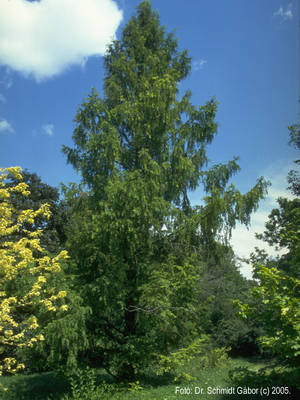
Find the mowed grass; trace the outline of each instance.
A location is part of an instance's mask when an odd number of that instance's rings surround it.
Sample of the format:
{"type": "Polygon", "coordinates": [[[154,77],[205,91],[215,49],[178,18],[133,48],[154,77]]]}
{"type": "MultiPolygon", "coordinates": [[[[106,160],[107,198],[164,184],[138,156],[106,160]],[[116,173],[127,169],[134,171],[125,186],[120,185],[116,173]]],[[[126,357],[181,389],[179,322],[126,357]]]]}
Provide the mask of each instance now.
{"type": "Polygon", "coordinates": [[[83,386],[78,383],[72,394],[70,385],[67,380],[52,373],[25,375],[10,377],[2,377],[0,382],[9,389],[0,396],[4,400],[121,400],[170,400],[179,399],[200,400],[247,399],[251,400],[267,398],[271,399],[275,398],[296,399],[297,394],[291,388],[288,393],[272,395],[271,391],[276,382],[267,381],[259,377],[256,373],[267,367],[269,363],[256,359],[243,359],[230,359],[228,363],[217,367],[209,368],[200,368],[200,360],[195,359],[188,365],[188,373],[194,377],[194,381],[186,383],[174,383],[171,378],[167,379],[153,376],[147,376],[138,383],[134,383],[131,388],[122,388],[111,384],[103,371],[96,371],[96,385],[94,389],[86,376],[83,386]],[[250,373],[248,382],[244,374],[240,381],[232,379],[232,371],[245,371],[246,367],[250,373]],[[249,387],[252,393],[237,393],[237,387],[244,388],[249,387]],[[264,388],[269,387],[270,394],[261,396],[260,387],[264,388]],[[230,394],[226,394],[226,387],[230,394]],[[253,393],[257,390],[257,394],[253,393]]]}

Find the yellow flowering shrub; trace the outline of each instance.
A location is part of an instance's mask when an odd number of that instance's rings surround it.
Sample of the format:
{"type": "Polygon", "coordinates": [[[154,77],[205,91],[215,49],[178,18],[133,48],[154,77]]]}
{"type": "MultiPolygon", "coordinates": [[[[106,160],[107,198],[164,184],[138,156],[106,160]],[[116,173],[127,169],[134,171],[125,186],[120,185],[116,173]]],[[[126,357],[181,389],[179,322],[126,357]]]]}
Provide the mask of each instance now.
{"type": "Polygon", "coordinates": [[[4,372],[15,373],[26,367],[13,357],[7,356],[13,353],[13,348],[26,346],[31,347],[38,341],[45,340],[42,334],[34,334],[39,325],[37,318],[34,314],[34,306],[38,304],[49,311],[67,310],[67,306],[58,304],[58,299],[62,299],[67,296],[65,291],[56,292],[55,288],[47,288],[46,284],[48,279],[54,274],[60,272],[60,262],[68,258],[67,251],[62,251],[55,257],[49,257],[41,247],[39,238],[41,231],[31,232],[25,229],[25,224],[34,224],[35,218],[41,215],[49,218],[50,214],[49,204],[43,204],[36,212],[30,209],[21,211],[15,210],[10,201],[11,194],[18,192],[25,196],[29,196],[28,185],[22,182],[21,167],[12,167],[4,169],[0,168],[0,376],[4,372]],[[6,288],[16,279],[26,275],[31,277],[30,282],[33,282],[24,295],[12,296],[6,292],[6,288]],[[6,184],[10,177],[16,177],[20,182],[12,188],[6,184]],[[22,233],[14,238],[12,235],[22,233]]]}

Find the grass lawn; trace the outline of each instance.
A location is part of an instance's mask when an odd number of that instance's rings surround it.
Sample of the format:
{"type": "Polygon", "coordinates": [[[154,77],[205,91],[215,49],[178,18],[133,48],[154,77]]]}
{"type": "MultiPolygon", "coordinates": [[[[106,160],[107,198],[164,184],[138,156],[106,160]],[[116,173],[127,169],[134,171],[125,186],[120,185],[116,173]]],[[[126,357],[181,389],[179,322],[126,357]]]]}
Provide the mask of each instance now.
{"type": "Polygon", "coordinates": [[[94,389],[87,376],[73,388],[73,395],[70,395],[70,387],[67,381],[51,373],[23,375],[12,377],[2,377],[0,381],[4,386],[8,387],[8,391],[0,398],[4,400],[45,400],[49,399],[58,400],[167,400],[181,399],[198,400],[214,399],[218,400],[225,399],[277,399],[281,398],[288,399],[298,398],[291,387],[298,383],[294,380],[300,377],[298,370],[294,376],[288,373],[290,386],[286,390],[287,382],[274,381],[275,378],[257,376],[257,372],[269,364],[258,359],[232,359],[225,365],[217,367],[203,369],[199,368],[199,363],[196,358],[189,365],[189,374],[195,377],[194,381],[187,383],[174,383],[158,377],[144,379],[129,391],[122,390],[116,393],[110,384],[105,383],[106,376],[96,370],[96,380],[100,387],[94,389]],[[238,378],[232,379],[232,371],[244,371],[245,367],[252,371],[248,377],[238,374],[238,378]],[[261,393],[261,388],[269,391],[269,395],[261,393]],[[272,386],[276,387],[272,396],[272,386]],[[138,386],[143,387],[138,390],[138,386]]]}

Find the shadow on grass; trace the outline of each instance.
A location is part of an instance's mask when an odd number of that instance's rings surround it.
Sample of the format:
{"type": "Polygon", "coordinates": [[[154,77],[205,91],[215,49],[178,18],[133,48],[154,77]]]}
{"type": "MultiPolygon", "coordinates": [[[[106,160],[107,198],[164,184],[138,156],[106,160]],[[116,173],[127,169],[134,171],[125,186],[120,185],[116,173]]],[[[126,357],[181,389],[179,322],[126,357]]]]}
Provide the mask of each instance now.
{"type": "Polygon", "coordinates": [[[250,368],[242,367],[237,367],[230,371],[229,375],[231,384],[235,389],[234,394],[228,395],[224,394],[219,399],[238,399],[251,398],[251,400],[268,398],[269,399],[286,399],[293,400],[300,399],[300,367],[289,368],[280,366],[269,365],[268,366],[254,370],[250,368]],[[265,392],[261,392],[261,388],[265,390],[265,392]]]}
{"type": "MultiPolygon", "coordinates": [[[[52,400],[57,400],[63,398],[65,395],[70,393],[70,379],[62,374],[51,372],[37,374],[21,375],[1,377],[0,383],[8,389],[6,392],[0,391],[0,400],[52,400]]],[[[101,370],[95,371],[95,382],[96,386],[103,384],[111,384],[115,382],[109,375],[101,370]]],[[[84,384],[88,385],[89,377],[88,375],[84,377],[84,384]]]]}
{"type": "Polygon", "coordinates": [[[48,396],[54,396],[58,398],[67,392],[69,388],[69,385],[67,379],[52,373],[42,373],[44,374],[22,375],[11,377],[4,377],[0,380],[3,386],[9,389],[2,395],[1,399],[6,400],[46,400],[48,396]]]}

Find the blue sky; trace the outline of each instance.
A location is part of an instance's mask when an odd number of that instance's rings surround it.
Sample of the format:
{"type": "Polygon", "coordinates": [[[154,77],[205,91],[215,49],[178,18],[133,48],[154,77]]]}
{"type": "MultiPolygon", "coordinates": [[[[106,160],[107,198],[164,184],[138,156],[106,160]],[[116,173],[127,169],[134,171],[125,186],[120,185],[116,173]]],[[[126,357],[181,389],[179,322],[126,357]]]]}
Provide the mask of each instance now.
{"type": "MultiPolygon", "coordinates": [[[[253,232],[261,229],[268,213],[278,195],[285,195],[286,175],[298,155],[288,144],[288,133],[287,126],[299,120],[299,2],[295,0],[188,0],[152,0],[152,7],[158,10],[161,20],[167,31],[175,30],[180,49],[187,49],[192,59],[192,70],[188,78],[180,86],[181,94],[188,88],[193,92],[192,102],[197,105],[205,103],[213,95],[220,102],[216,120],[219,124],[219,133],[207,152],[212,163],[225,162],[239,155],[242,170],[234,179],[234,183],[244,192],[254,185],[258,177],[262,175],[274,182],[269,197],[254,216],[251,231],[247,232],[238,226],[233,237],[235,248],[240,255],[246,255],[254,244],[253,232]]],[[[37,1],[15,0],[0,0],[0,167],[18,165],[37,173],[47,183],[56,186],[61,182],[78,181],[78,178],[61,153],[61,144],[72,145],[73,121],[76,111],[93,86],[101,93],[104,73],[102,56],[106,45],[113,36],[119,38],[122,29],[135,11],[139,0],[43,0],[37,1]]],[[[200,200],[199,193],[192,193],[192,200],[195,204],[200,200]]]]}

